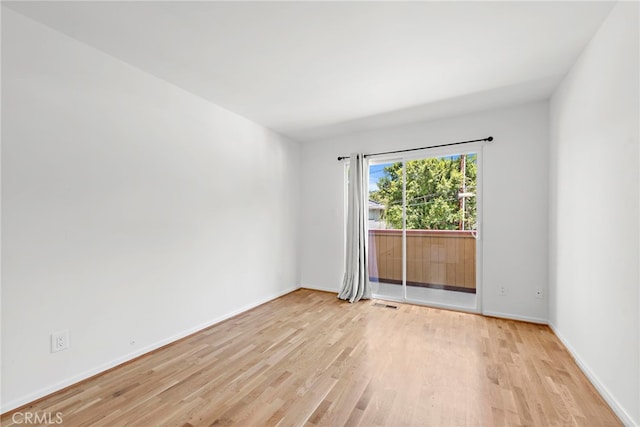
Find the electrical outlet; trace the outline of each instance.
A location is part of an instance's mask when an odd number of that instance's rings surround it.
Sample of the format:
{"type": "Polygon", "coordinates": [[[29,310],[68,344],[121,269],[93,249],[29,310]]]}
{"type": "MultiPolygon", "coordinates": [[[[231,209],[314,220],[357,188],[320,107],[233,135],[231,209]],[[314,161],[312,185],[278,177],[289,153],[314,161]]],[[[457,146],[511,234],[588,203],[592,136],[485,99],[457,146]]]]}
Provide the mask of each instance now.
{"type": "Polygon", "coordinates": [[[51,351],[52,353],[61,351],[69,348],[69,329],[51,333],[51,351]]]}
{"type": "Polygon", "coordinates": [[[507,294],[507,290],[506,286],[499,286],[498,289],[498,295],[502,296],[506,296],[507,294]]]}
{"type": "Polygon", "coordinates": [[[536,298],[541,299],[545,298],[544,297],[543,288],[539,287],[536,290],[536,298]]]}

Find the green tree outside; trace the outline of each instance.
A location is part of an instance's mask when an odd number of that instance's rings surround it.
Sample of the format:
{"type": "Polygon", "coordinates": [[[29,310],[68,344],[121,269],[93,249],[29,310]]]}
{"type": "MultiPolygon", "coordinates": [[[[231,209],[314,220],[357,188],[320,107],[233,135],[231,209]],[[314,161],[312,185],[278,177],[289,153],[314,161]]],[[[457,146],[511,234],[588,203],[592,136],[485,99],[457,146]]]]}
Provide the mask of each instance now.
{"type": "MultiPolygon", "coordinates": [[[[477,154],[406,161],[406,221],[407,229],[468,230],[476,230],[476,204],[477,154]],[[464,211],[462,200],[459,195],[464,194],[464,211]]],[[[385,208],[383,216],[388,228],[402,229],[402,163],[398,162],[384,168],[385,174],[377,181],[377,190],[370,192],[370,199],[383,204],[385,208]]]]}

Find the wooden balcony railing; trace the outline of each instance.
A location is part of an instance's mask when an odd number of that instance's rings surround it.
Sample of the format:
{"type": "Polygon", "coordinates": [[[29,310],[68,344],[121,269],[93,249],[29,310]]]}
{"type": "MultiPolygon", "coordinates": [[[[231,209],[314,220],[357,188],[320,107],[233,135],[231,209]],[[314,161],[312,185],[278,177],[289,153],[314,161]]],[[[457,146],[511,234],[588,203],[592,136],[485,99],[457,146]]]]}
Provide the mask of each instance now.
{"type": "MultiPolygon", "coordinates": [[[[475,293],[476,285],[476,241],[472,231],[445,230],[407,230],[407,286],[413,286],[434,287],[475,293]]],[[[369,275],[372,280],[387,283],[402,283],[402,230],[369,230],[369,275]]]]}

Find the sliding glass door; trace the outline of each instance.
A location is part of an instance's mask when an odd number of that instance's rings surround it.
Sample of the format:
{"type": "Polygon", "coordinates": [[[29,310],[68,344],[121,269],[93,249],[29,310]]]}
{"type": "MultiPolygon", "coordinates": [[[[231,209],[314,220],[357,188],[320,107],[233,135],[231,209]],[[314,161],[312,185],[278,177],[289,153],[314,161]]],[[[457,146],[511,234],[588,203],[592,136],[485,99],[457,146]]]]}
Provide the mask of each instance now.
{"type": "Polygon", "coordinates": [[[369,274],[374,294],[380,298],[454,307],[469,310],[476,310],[478,242],[477,238],[478,218],[479,158],[476,152],[464,152],[431,157],[416,158],[382,162],[369,162],[369,274]]]}

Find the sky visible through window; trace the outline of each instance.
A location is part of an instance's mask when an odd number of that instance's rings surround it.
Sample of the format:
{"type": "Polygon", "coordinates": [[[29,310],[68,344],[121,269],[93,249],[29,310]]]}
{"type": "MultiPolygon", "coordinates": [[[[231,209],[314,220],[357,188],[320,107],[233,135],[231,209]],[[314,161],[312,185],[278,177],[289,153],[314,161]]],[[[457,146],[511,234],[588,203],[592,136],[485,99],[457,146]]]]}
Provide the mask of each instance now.
{"type": "Polygon", "coordinates": [[[386,173],[383,169],[392,163],[387,163],[385,164],[370,165],[369,180],[369,192],[372,192],[378,190],[377,183],[379,179],[386,175],[386,173]]]}

